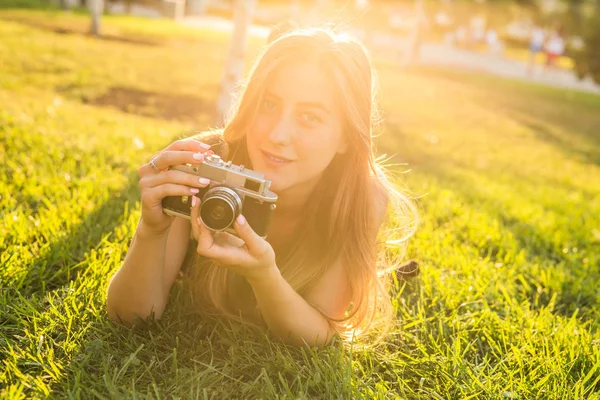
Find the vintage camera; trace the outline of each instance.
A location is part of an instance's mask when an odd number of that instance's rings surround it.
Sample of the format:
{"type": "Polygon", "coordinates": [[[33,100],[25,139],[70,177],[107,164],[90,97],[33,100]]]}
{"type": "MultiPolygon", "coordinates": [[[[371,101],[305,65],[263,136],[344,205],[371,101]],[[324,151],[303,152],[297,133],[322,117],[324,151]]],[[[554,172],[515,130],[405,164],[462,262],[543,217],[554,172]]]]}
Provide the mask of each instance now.
{"type": "MultiPolygon", "coordinates": [[[[225,231],[234,234],[233,223],[239,214],[243,214],[249,224],[258,235],[265,238],[276,206],[277,195],[269,190],[271,182],[265,179],[262,174],[245,168],[243,165],[237,166],[230,161],[226,162],[217,155],[209,155],[201,164],[193,165],[186,164],[170,167],[174,169],[210,179],[211,183],[206,188],[200,188],[200,192],[194,195],[200,200],[199,215],[206,227],[213,231],[225,231]]],[[[166,214],[190,219],[192,200],[191,196],[168,196],[163,199],[162,204],[163,210],[166,214]]]]}

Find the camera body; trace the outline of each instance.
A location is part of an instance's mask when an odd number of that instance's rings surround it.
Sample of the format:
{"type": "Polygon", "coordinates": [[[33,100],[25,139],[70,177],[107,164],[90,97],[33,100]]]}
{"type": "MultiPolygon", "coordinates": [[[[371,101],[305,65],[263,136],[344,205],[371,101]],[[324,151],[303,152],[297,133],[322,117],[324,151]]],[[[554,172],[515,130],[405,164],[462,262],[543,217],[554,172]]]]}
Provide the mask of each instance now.
{"type": "MultiPolygon", "coordinates": [[[[277,195],[269,190],[271,181],[264,179],[264,175],[246,168],[242,165],[235,165],[230,161],[225,162],[217,155],[210,155],[202,163],[195,165],[186,164],[170,167],[174,169],[209,179],[210,183],[207,187],[201,188],[199,193],[194,195],[200,200],[200,209],[199,214],[205,226],[212,231],[224,231],[234,234],[233,223],[239,214],[243,214],[248,223],[259,236],[266,237],[271,220],[276,207],[277,195]]],[[[163,210],[166,214],[190,219],[192,200],[191,196],[168,196],[162,199],[163,210]]]]}

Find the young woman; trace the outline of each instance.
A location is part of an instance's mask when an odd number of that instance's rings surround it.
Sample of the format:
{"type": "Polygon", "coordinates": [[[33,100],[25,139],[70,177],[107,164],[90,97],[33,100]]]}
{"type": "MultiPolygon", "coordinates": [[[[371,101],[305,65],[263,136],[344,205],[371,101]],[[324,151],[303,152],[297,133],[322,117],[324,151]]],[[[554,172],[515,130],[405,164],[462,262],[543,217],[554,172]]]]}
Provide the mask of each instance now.
{"type": "Polygon", "coordinates": [[[369,327],[377,320],[390,321],[391,307],[388,284],[395,263],[382,262],[385,251],[378,241],[378,233],[386,215],[393,217],[401,245],[414,232],[417,211],[411,201],[393,189],[373,156],[372,131],[376,114],[373,77],[369,57],[359,43],[325,30],[298,30],[281,36],[269,44],[255,65],[229,122],[222,131],[207,133],[171,144],[139,169],[142,206],[142,215],[125,261],[110,282],[107,300],[108,315],[115,321],[130,323],[137,317],[162,316],[171,287],[183,263],[191,234],[197,257],[188,275],[198,308],[204,312],[225,314],[266,328],[274,336],[289,343],[315,345],[327,344],[336,332],[353,336],[369,327]],[[217,152],[225,159],[263,173],[272,183],[271,188],[278,196],[277,206],[266,240],[256,234],[241,215],[234,224],[237,236],[209,231],[198,218],[199,201],[194,200],[191,221],[164,215],[160,201],[166,196],[189,196],[210,183],[207,179],[168,168],[175,165],[200,163],[208,152],[217,152]]]}

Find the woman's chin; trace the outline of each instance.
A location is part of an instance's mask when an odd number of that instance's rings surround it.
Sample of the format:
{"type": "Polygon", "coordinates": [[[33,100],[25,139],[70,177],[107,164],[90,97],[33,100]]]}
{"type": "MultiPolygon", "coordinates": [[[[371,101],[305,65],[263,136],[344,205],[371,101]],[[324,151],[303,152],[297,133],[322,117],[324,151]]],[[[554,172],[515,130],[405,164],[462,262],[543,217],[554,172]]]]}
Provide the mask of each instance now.
{"type": "Polygon", "coordinates": [[[272,181],[271,182],[270,190],[277,194],[278,194],[284,191],[288,186],[288,185],[281,183],[283,182],[278,182],[278,180],[272,180],[267,177],[266,178],[272,181]]]}
{"type": "Polygon", "coordinates": [[[279,194],[284,191],[295,185],[297,182],[293,180],[290,175],[279,171],[274,171],[267,169],[268,168],[263,169],[259,167],[255,171],[262,173],[265,179],[271,181],[270,190],[277,194],[279,194]]]}

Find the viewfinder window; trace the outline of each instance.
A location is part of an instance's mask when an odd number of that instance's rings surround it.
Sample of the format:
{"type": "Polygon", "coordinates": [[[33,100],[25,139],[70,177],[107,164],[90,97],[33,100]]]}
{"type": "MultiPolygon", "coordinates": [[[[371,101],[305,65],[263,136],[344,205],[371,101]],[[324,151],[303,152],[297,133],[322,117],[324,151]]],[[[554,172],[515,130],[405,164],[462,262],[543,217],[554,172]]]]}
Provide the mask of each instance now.
{"type": "Polygon", "coordinates": [[[249,179],[246,179],[244,186],[244,188],[257,192],[259,191],[260,187],[260,182],[249,179]]]}

